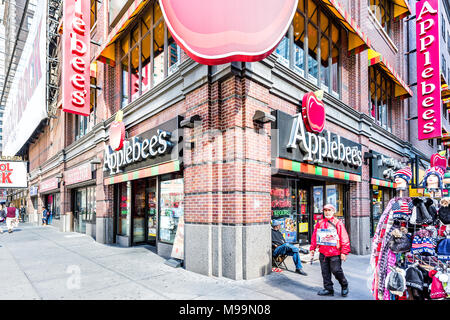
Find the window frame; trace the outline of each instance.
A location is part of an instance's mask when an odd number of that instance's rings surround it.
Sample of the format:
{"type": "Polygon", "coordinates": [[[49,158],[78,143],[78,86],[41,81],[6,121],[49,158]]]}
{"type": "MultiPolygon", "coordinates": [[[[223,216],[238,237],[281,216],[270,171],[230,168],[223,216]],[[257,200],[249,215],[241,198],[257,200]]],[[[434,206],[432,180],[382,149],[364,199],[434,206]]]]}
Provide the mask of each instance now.
{"type": "MultiPolygon", "coordinates": [[[[304,12],[297,7],[296,11],[303,20],[303,27],[304,39],[302,45],[297,44],[294,36],[295,32],[294,20],[292,22],[286,35],[282,40],[287,39],[287,47],[287,57],[279,54],[275,48],[275,53],[278,57],[281,63],[298,73],[304,78],[315,85],[319,88],[340,99],[342,92],[342,56],[341,45],[343,40],[341,35],[342,29],[341,25],[333,17],[325,7],[319,2],[312,0],[315,5],[315,13],[309,16],[309,0],[304,0],[304,12]],[[309,43],[308,28],[309,24],[317,30],[317,51],[315,60],[317,64],[317,78],[310,73],[309,61],[314,58],[309,54],[309,43]],[[324,37],[328,42],[328,65],[327,69],[328,84],[322,83],[321,43],[324,37]],[[332,54],[334,47],[339,50],[337,65],[337,93],[333,88],[333,71],[332,54]],[[296,46],[302,50],[303,60],[303,68],[299,67],[295,59],[296,55],[296,46]],[[326,17],[329,22],[324,31],[321,27],[321,15],[326,17]],[[338,38],[337,42],[333,41],[332,33],[333,29],[332,26],[336,26],[338,33],[338,38]],[[317,14],[317,24],[309,18],[317,14]]],[[[302,35],[298,37],[301,39],[302,35]]]]}
{"type": "Polygon", "coordinates": [[[392,36],[393,25],[394,19],[393,15],[394,11],[394,5],[393,1],[389,0],[367,0],[368,8],[387,35],[390,37],[392,36]],[[388,8],[388,11],[389,21],[384,27],[383,24],[383,16],[381,16],[381,22],[378,18],[377,13],[377,9],[381,7],[380,6],[383,8],[385,13],[386,13],[388,8]],[[376,3],[372,6],[371,2],[372,2],[376,3]],[[374,8],[375,10],[371,9],[374,8]]]}
{"type": "Polygon", "coordinates": [[[386,130],[391,131],[392,129],[392,115],[395,84],[385,73],[380,67],[375,65],[369,67],[368,75],[369,79],[368,83],[369,97],[369,109],[368,107],[369,114],[376,124],[386,130]],[[372,92],[371,87],[372,83],[374,84],[375,100],[374,107],[375,105],[375,116],[373,116],[372,111],[372,92]],[[386,124],[383,123],[382,114],[378,108],[385,109],[386,115],[386,124]],[[380,76],[380,88],[378,88],[377,77],[380,76]],[[383,97],[384,93],[386,96],[386,102],[383,106],[383,97]],[[378,89],[380,89],[380,96],[378,96],[378,89]],[[371,75],[371,70],[373,70],[373,78],[371,75]],[[389,86],[388,82],[392,82],[389,86]],[[381,104],[379,104],[379,100],[381,100],[381,104]],[[388,87],[391,91],[389,93],[388,87]]]}
{"type": "MultiPolygon", "coordinates": [[[[125,107],[162,82],[175,71],[171,70],[169,74],[169,56],[168,52],[169,32],[162,13],[158,20],[154,22],[155,12],[155,6],[160,4],[157,2],[150,2],[147,7],[143,9],[132,25],[128,28],[127,32],[117,41],[121,42],[128,38],[128,45],[127,52],[122,53],[122,47],[119,49],[119,53],[121,86],[120,92],[121,100],[120,105],[121,109],[125,107]],[[155,55],[154,51],[155,47],[155,30],[161,23],[164,29],[163,42],[163,68],[163,79],[157,83],[155,83],[154,70],[155,72],[155,55]],[[148,36],[150,36],[150,63],[149,61],[150,71],[149,88],[144,92],[142,92],[142,67],[142,44],[144,40],[148,41],[148,36]],[[132,63],[131,58],[132,52],[138,47],[139,67],[139,91],[137,97],[133,99],[131,83],[131,69],[132,63]],[[123,91],[124,87],[123,83],[124,79],[123,74],[123,62],[127,60],[128,67],[127,92],[128,97],[126,102],[123,100],[125,99],[123,91]],[[144,22],[144,16],[149,13],[150,10],[149,29],[144,32],[142,26],[144,22]],[[139,28],[139,38],[133,45],[131,36],[132,37],[133,31],[139,28]]],[[[177,46],[178,61],[174,65],[179,64],[181,59],[181,52],[178,45],[177,46]]]]}

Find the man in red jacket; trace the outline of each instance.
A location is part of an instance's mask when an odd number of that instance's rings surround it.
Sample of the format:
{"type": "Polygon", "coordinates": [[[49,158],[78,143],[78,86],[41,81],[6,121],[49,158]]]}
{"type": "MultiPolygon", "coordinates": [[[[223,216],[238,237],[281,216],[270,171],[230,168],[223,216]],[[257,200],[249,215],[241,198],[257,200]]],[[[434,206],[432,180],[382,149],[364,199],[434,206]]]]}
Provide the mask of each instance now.
{"type": "Polygon", "coordinates": [[[334,296],[333,283],[331,277],[332,273],[341,285],[341,293],[344,297],[348,295],[348,282],[343,273],[341,262],[346,260],[347,255],[350,253],[350,244],[348,234],[342,221],[334,217],[336,210],[333,205],[328,204],[323,207],[324,218],[318,221],[313,232],[310,249],[312,260],[315,252],[318,246],[320,254],[319,257],[324,285],[324,289],[318,292],[318,295],[325,296],[334,296]]]}

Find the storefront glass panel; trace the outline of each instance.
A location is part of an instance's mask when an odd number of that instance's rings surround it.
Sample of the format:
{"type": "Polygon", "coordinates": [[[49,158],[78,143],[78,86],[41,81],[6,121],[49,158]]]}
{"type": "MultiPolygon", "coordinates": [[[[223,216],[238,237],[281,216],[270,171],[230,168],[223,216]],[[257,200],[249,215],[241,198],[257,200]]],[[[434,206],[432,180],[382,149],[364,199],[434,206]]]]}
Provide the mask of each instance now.
{"type": "Polygon", "coordinates": [[[127,185],[126,183],[122,183],[118,185],[118,197],[119,207],[117,221],[117,235],[122,236],[128,236],[128,213],[129,215],[128,208],[128,204],[127,185]]]}
{"type": "Polygon", "coordinates": [[[145,220],[146,198],[146,180],[136,180],[132,182],[133,186],[132,187],[134,191],[134,195],[133,213],[133,243],[139,243],[145,241],[145,220]]]}
{"type": "Polygon", "coordinates": [[[159,240],[166,243],[173,244],[177,230],[179,218],[183,216],[184,212],[184,207],[183,203],[184,199],[184,191],[183,178],[177,178],[179,179],[163,180],[160,184],[160,206],[159,229],[159,240]]]}
{"type": "Polygon", "coordinates": [[[156,242],[157,225],[157,206],[156,179],[151,179],[148,186],[147,190],[148,208],[147,206],[148,214],[148,226],[147,224],[148,232],[148,240],[151,244],[156,242]]]}

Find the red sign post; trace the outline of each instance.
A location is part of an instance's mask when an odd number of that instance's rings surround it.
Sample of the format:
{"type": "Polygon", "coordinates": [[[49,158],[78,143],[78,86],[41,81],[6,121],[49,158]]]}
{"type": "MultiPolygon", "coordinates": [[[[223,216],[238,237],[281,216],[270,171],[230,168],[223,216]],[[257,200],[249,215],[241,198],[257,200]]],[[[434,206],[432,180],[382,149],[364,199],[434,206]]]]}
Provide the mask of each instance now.
{"type": "Polygon", "coordinates": [[[418,140],[424,140],[442,137],[441,110],[440,70],[439,35],[439,0],[429,0],[427,1],[418,1],[416,5],[416,32],[417,66],[417,85],[418,107],[418,140]]]}
{"type": "Polygon", "coordinates": [[[63,97],[62,110],[66,112],[87,116],[90,114],[90,14],[89,1],[85,0],[65,0],[63,3],[63,23],[62,48],[63,58],[62,81],[62,89],[63,97]]]}

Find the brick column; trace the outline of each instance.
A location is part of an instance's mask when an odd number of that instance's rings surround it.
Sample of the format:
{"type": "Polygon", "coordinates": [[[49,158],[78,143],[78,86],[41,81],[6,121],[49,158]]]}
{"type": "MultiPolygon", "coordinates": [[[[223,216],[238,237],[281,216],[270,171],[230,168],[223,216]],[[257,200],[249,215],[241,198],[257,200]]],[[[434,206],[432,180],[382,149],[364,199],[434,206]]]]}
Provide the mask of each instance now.
{"type": "Polygon", "coordinates": [[[265,275],[270,271],[270,162],[270,124],[257,128],[251,119],[256,110],[269,111],[268,103],[269,95],[267,90],[247,79],[231,76],[224,80],[206,84],[186,97],[187,117],[197,114],[201,116],[202,124],[192,129],[185,129],[185,140],[188,145],[184,153],[185,209],[185,269],[207,275],[222,276],[234,279],[250,279],[265,275]]]}

